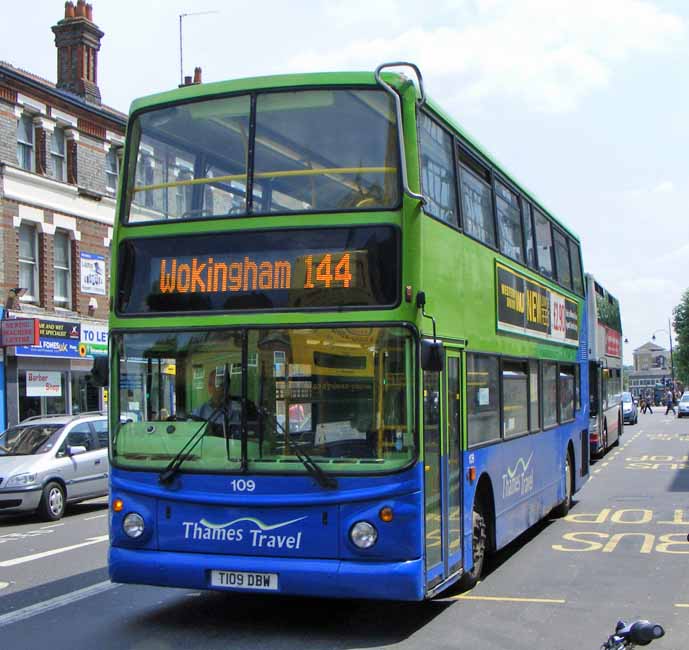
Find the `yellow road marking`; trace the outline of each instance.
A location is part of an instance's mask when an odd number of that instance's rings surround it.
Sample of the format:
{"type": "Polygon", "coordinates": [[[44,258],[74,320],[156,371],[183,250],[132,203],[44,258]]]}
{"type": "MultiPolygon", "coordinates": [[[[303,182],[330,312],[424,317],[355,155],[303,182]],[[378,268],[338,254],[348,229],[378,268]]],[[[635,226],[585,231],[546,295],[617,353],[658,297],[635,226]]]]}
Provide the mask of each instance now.
{"type": "Polygon", "coordinates": [[[514,597],[480,596],[469,595],[464,594],[450,597],[450,599],[457,600],[471,600],[482,601],[505,602],[534,603],[559,604],[564,604],[567,602],[563,599],[530,598],[514,597]]]}
{"type": "Polygon", "coordinates": [[[685,604],[686,603],[681,603],[673,605],[678,608],[689,608],[689,603],[685,604]]]}

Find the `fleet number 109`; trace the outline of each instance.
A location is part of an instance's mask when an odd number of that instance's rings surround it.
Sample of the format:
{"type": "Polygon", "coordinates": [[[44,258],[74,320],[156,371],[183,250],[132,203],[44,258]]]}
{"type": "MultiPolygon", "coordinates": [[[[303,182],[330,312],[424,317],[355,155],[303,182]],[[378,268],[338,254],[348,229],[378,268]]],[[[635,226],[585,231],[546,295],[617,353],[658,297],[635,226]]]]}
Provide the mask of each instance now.
{"type": "Polygon", "coordinates": [[[255,481],[250,479],[249,480],[239,479],[235,479],[230,482],[230,485],[233,491],[238,492],[246,492],[244,491],[253,492],[256,487],[255,481]]]}

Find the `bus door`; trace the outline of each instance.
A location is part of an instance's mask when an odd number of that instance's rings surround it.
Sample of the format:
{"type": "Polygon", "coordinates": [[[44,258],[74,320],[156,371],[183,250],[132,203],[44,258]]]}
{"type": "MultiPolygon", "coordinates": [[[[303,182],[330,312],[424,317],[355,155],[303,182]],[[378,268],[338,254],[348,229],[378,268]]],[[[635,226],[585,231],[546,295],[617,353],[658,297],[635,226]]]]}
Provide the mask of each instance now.
{"type": "Polygon", "coordinates": [[[462,483],[460,407],[461,385],[461,351],[447,350],[444,373],[424,371],[423,378],[425,522],[426,589],[429,591],[461,568],[461,487],[462,483]]]}

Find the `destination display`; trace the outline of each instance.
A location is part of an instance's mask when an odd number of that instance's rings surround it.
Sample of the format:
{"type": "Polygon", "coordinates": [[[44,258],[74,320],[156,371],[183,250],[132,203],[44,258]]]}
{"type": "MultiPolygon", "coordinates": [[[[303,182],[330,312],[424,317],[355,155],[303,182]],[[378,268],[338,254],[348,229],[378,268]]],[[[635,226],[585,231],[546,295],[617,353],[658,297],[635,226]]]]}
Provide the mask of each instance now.
{"type": "Polygon", "coordinates": [[[496,261],[497,293],[497,330],[504,331],[576,346],[579,341],[579,320],[577,303],[537,282],[536,282],[501,264],[496,261]]]}
{"type": "Polygon", "coordinates": [[[389,226],[366,226],[362,227],[319,229],[293,229],[212,234],[127,240],[120,246],[119,263],[118,312],[128,314],[279,309],[297,309],[339,307],[393,306],[399,301],[399,240],[397,228],[389,226]]]}

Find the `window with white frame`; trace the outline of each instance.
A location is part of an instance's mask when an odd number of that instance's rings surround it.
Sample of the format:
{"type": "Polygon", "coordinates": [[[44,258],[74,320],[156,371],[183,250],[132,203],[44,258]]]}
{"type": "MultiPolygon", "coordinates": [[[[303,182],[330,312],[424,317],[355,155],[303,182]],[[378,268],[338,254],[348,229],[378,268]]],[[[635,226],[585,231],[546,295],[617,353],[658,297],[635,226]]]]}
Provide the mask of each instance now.
{"type": "Polygon", "coordinates": [[[63,128],[58,127],[54,129],[51,139],[51,144],[50,151],[52,163],[52,173],[54,179],[64,183],[66,179],[66,167],[65,144],[65,133],[63,128]]]}
{"type": "Polygon", "coordinates": [[[70,238],[68,233],[61,231],[56,231],[54,237],[54,300],[55,306],[67,309],[71,307],[71,251],[70,238]]]}
{"type": "Polygon", "coordinates": [[[34,141],[34,133],[33,116],[26,114],[20,117],[17,124],[17,157],[19,166],[28,171],[35,171],[34,141]]]}
{"type": "Polygon", "coordinates": [[[19,286],[27,289],[22,299],[28,302],[38,302],[38,244],[36,227],[28,223],[24,222],[20,225],[19,234],[19,286]]]}
{"type": "Polygon", "coordinates": [[[119,162],[117,153],[117,149],[112,145],[106,155],[105,176],[106,174],[106,188],[108,193],[115,194],[117,189],[119,170],[119,162]]]}

